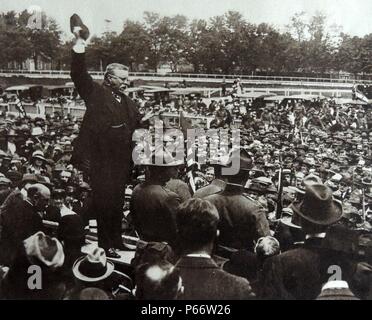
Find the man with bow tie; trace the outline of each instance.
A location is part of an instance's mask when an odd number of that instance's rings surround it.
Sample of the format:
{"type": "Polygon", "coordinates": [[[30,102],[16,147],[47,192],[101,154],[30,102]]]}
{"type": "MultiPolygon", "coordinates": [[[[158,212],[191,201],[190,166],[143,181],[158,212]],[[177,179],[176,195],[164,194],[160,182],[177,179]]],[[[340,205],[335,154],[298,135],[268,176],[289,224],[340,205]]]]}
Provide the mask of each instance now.
{"type": "Polygon", "coordinates": [[[107,65],[102,86],[94,81],[87,71],[85,60],[85,42],[89,36],[89,31],[78,16],[74,14],[71,18],[71,30],[75,36],[75,43],[72,50],[71,77],[80,96],[85,101],[86,109],[79,136],[75,142],[74,148],[73,163],[81,168],[86,170],[90,176],[93,199],[93,209],[97,217],[98,236],[99,246],[105,249],[108,256],[118,258],[119,256],[115,250],[122,248],[121,225],[124,201],[125,187],[130,177],[132,156],[132,134],[139,124],[140,119],[138,110],[134,102],[123,93],[123,89],[128,85],[128,67],[117,63],[107,65]]]}

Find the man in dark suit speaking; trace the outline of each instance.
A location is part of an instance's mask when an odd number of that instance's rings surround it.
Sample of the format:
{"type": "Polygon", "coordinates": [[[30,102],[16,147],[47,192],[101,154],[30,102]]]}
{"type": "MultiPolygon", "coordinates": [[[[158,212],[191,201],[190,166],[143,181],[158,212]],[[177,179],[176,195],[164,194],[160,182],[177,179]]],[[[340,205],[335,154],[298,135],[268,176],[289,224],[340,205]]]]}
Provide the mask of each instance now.
{"type": "Polygon", "coordinates": [[[140,121],[139,113],[134,102],[121,92],[127,85],[129,68],[121,64],[114,63],[107,66],[102,85],[96,83],[88,73],[85,62],[85,42],[89,36],[89,31],[77,15],[72,15],[71,20],[71,30],[75,36],[75,43],[72,50],[71,77],[80,96],[85,101],[86,111],[81,127],[79,136],[74,146],[73,163],[81,168],[85,166],[89,168],[93,198],[93,206],[97,219],[99,246],[106,250],[108,256],[119,257],[114,248],[122,248],[121,227],[124,199],[125,185],[128,181],[130,174],[130,167],[132,159],[132,135],[140,121]]]}

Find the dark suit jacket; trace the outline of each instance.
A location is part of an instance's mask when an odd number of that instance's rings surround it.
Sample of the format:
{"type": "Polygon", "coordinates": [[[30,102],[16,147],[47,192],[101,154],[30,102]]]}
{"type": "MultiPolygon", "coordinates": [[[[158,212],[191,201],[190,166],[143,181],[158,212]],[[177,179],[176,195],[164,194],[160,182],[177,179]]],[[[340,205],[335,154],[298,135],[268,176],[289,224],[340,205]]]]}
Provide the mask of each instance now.
{"type": "Polygon", "coordinates": [[[191,198],[191,194],[188,186],[185,182],[179,179],[170,179],[166,184],[166,186],[165,186],[168,190],[172,191],[178,195],[180,197],[181,201],[182,202],[183,202],[191,198]]]}
{"type": "Polygon", "coordinates": [[[135,227],[141,238],[146,241],[153,241],[158,242],[165,241],[173,244],[176,239],[177,232],[176,221],[176,211],[180,202],[179,196],[173,192],[162,186],[156,184],[152,184],[150,181],[136,186],[133,192],[131,200],[131,213],[135,227]]]}
{"type": "Polygon", "coordinates": [[[13,206],[11,210],[7,210],[2,217],[2,229],[0,245],[1,256],[4,263],[8,264],[11,263],[16,251],[24,240],[39,231],[43,231],[42,217],[37,213],[32,205],[26,201],[22,200],[19,204],[13,206]]]}
{"type": "Polygon", "coordinates": [[[184,294],[180,299],[187,300],[239,300],[254,299],[254,294],[249,283],[246,279],[232,275],[220,269],[212,259],[205,258],[191,257],[184,256],[177,262],[176,267],[180,272],[184,288],[184,294]]]}
{"type": "Polygon", "coordinates": [[[93,189],[97,185],[102,189],[110,189],[111,185],[117,183],[123,184],[127,181],[130,172],[129,168],[132,158],[132,135],[134,131],[138,126],[139,120],[139,113],[136,106],[132,100],[123,94],[119,95],[122,102],[117,101],[110,88],[106,86],[95,83],[87,71],[85,63],[85,54],[78,54],[72,51],[71,77],[79,94],[85,102],[86,108],[86,112],[81,127],[79,135],[74,146],[73,162],[76,164],[82,164],[87,158],[90,162],[90,166],[93,189]]]}
{"type": "Polygon", "coordinates": [[[242,193],[242,188],[227,184],[225,190],[219,193],[203,198],[214,204],[218,210],[220,217],[220,221],[219,225],[220,235],[218,240],[219,244],[233,248],[253,250],[253,241],[259,238],[270,234],[269,224],[265,215],[265,212],[250,199],[243,194],[242,193]]]}
{"type": "Polygon", "coordinates": [[[340,266],[342,273],[342,280],[348,281],[349,285],[352,281],[352,277],[355,271],[355,265],[347,255],[343,253],[322,247],[323,240],[314,238],[305,241],[304,245],[299,248],[290,250],[281,254],[268,259],[264,265],[262,275],[262,286],[263,290],[260,295],[264,298],[268,299],[303,300],[313,300],[320,294],[322,286],[334,273],[328,273],[329,266],[340,266]]]}
{"type": "Polygon", "coordinates": [[[199,189],[194,193],[193,197],[196,198],[204,198],[210,195],[215,194],[222,191],[225,187],[225,185],[226,185],[224,181],[217,179],[215,179],[208,185],[199,189]]]}

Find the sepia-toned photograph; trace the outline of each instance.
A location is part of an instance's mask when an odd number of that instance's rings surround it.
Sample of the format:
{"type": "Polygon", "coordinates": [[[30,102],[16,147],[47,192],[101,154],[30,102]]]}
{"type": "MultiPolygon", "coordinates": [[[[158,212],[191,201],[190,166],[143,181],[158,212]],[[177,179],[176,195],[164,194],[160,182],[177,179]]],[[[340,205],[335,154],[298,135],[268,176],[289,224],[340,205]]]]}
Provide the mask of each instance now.
{"type": "Polygon", "coordinates": [[[368,14],[372,9],[370,0],[155,0],[0,0],[0,300],[110,300],[133,301],[137,316],[232,316],[235,300],[372,300],[372,26],[368,14]],[[162,305],[150,302],[161,299],[162,305]]]}

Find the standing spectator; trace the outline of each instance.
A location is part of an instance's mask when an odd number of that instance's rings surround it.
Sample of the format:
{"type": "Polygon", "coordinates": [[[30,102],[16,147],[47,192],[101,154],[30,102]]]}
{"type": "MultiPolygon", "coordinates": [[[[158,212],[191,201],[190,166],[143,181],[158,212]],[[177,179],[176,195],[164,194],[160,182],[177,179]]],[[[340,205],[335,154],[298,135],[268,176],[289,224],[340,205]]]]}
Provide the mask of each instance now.
{"type": "MultiPolygon", "coordinates": [[[[148,170],[145,182],[137,186],[133,191],[131,202],[131,212],[135,226],[141,238],[147,241],[153,241],[160,242],[165,241],[172,245],[175,244],[177,228],[176,227],[176,212],[177,208],[180,203],[180,199],[178,195],[165,187],[166,183],[173,174],[175,168],[181,163],[174,159],[173,161],[162,164],[149,164],[147,168],[148,170]]],[[[155,157],[162,159],[164,155],[170,155],[161,150],[155,153],[155,157]]]]}
{"type": "Polygon", "coordinates": [[[240,168],[239,174],[228,176],[226,185],[223,191],[209,196],[203,199],[210,201],[216,207],[220,216],[219,228],[220,232],[219,244],[232,248],[239,249],[247,249],[253,251],[254,241],[261,237],[270,235],[269,225],[264,211],[251,199],[244,194],[244,187],[248,179],[250,170],[252,167],[252,159],[243,148],[239,154],[240,168]]]}
{"type": "Polygon", "coordinates": [[[306,193],[302,202],[298,205],[293,205],[294,212],[300,216],[300,222],[302,229],[306,235],[306,239],[304,245],[299,248],[290,250],[266,260],[263,270],[263,297],[271,299],[315,299],[320,293],[323,284],[327,282],[330,277],[328,271],[331,266],[336,266],[339,270],[343,280],[347,281],[351,279],[353,271],[353,265],[349,257],[342,253],[322,246],[328,227],[340,220],[342,213],[342,206],[340,202],[333,199],[332,191],[326,186],[322,184],[314,184],[307,187],[306,193]]]}
{"type": "Polygon", "coordinates": [[[235,300],[252,299],[254,296],[248,281],[246,279],[234,276],[220,269],[211,257],[212,252],[218,232],[217,230],[219,218],[217,209],[209,202],[201,199],[195,199],[193,198],[180,205],[177,215],[177,222],[179,239],[182,244],[182,258],[177,262],[176,267],[179,271],[184,285],[184,293],[181,299],[190,300],[221,300],[228,299],[235,300]]]}

